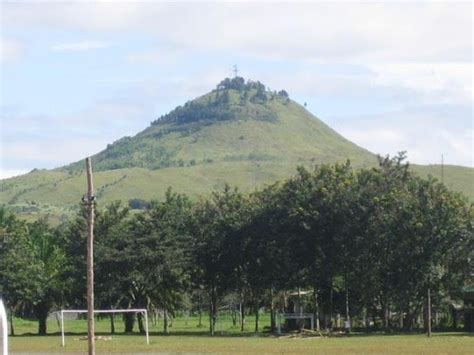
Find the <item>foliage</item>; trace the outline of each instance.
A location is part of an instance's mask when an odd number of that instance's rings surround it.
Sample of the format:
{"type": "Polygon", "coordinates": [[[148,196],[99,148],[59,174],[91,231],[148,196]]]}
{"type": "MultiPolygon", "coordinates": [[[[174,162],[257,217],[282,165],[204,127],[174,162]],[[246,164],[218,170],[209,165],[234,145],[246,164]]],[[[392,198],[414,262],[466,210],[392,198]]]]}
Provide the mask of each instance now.
{"type": "MultiPolygon", "coordinates": [[[[333,328],[336,313],[348,318],[382,319],[378,326],[394,327],[392,314],[399,314],[397,325],[412,329],[423,312],[427,290],[431,291],[434,307],[448,307],[462,286],[472,281],[474,206],[459,194],[450,191],[434,178],[423,179],[412,174],[403,154],[393,157],[379,157],[378,168],[354,170],[350,163],[316,166],[312,171],[300,166],[293,177],[250,194],[243,193],[227,185],[194,203],[186,196],[168,190],[162,202],[151,202],[146,209],[132,214],[119,201],[98,209],[96,220],[96,302],[100,308],[144,307],[164,316],[164,331],[168,332],[169,322],[181,311],[200,310],[204,301],[209,303],[209,329],[213,335],[222,306],[231,307],[236,322],[238,312],[241,330],[250,311],[256,314],[255,331],[258,331],[258,314],[263,306],[270,311],[271,329],[275,329],[275,313],[285,311],[289,291],[308,290],[312,300],[308,307],[323,327],[333,328]]],[[[75,219],[53,230],[43,221],[30,224],[18,221],[4,210],[0,210],[2,243],[0,269],[3,291],[13,309],[23,303],[26,310],[35,310],[36,317],[41,320],[37,307],[42,304],[46,313],[54,306],[83,306],[85,298],[85,232],[84,211],[80,211],[75,219]],[[32,273],[39,278],[28,278],[32,273]]],[[[133,331],[133,318],[126,322],[126,331],[133,331]]],[[[142,319],[138,317],[139,330],[143,331],[142,319]]]]}
{"type": "Polygon", "coordinates": [[[230,120],[235,118],[235,113],[228,107],[220,105],[221,103],[226,104],[228,101],[228,93],[226,90],[227,95],[225,94],[216,97],[212,104],[196,102],[192,101],[188,103],[183,107],[179,106],[168,114],[159,118],[154,124],[163,123],[172,123],[181,124],[199,121],[208,121],[213,122],[230,120]]]}
{"type": "Polygon", "coordinates": [[[0,254],[0,283],[2,287],[2,291],[5,295],[11,312],[35,316],[39,321],[38,334],[46,335],[46,318],[53,307],[63,302],[63,292],[67,286],[64,275],[65,255],[56,237],[50,229],[46,220],[41,220],[28,224],[17,221],[3,209],[0,209],[0,228],[2,229],[0,254]]]}

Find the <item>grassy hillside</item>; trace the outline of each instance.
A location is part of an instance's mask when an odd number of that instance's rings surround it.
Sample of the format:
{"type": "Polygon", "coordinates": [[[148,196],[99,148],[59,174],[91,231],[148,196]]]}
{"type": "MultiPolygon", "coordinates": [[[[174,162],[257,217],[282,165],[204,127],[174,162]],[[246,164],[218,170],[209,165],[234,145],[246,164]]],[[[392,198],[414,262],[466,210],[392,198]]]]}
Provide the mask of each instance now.
{"type": "MultiPolygon", "coordinates": [[[[219,162],[256,161],[291,162],[292,167],[297,162],[316,162],[344,160],[349,157],[360,165],[373,165],[374,159],[372,154],[350,142],[312,115],[301,106],[285,97],[268,93],[266,101],[252,101],[252,99],[241,99],[242,92],[232,89],[213,92],[188,103],[163,117],[134,137],[125,137],[110,145],[103,151],[92,157],[96,171],[138,167],[154,170],[171,167],[184,167],[219,162]],[[174,122],[170,117],[179,116],[174,122]],[[221,102],[223,96],[228,98],[221,102]]],[[[65,170],[75,172],[83,169],[82,162],[65,167],[65,170]]],[[[248,98],[255,94],[255,90],[249,90],[248,98]]]]}
{"type": "MultiPolygon", "coordinates": [[[[225,182],[238,186],[245,192],[293,175],[298,165],[312,166],[316,164],[342,162],[350,159],[355,167],[368,167],[377,165],[373,154],[347,140],[311,114],[302,106],[290,100],[284,90],[278,93],[266,91],[263,85],[257,82],[242,83],[238,78],[220,84],[216,90],[187,103],[155,121],[152,125],[133,137],[124,137],[92,157],[97,198],[102,204],[119,199],[125,201],[135,198],[142,199],[161,199],[168,187],[196,198],[224,185],[225,182]]],[[[86,188],[83,160],[55,170],[37,170],[25,175],[0,181],[0,203],[10,206],[18,212],[29,216],[41,213],[49,213],[59,220],[64,219],[76,209],[86,188]]],[[[446,165],[443,179],[449,187],[464,194],[474,201],[474,169],[446,165]]],[[[442,169],[438,166],[413,166],[413,170],[423,176],[431,175],[439,177],[442,169]]]]}
{"type": "Polygon", "coordinates": [[[421,165],[412,165],[411,169],[416,173],[423,177],[430,175],[445,183],[447,187],[454,191],[457,191],[462,193],[472,201],[474,201],[474,168],[450,165],[445,165],[443,168],[444,174],[441,173],[442,169],[441,165],[429,165],[425,166],[421,165]]]}
{"type": "MultiPolygon", "coordinates": [[[[118,199],[126,201],[133,198],[146,199],[161,199],[168,187],[172,186],[175,191],[184,192],[195,198],[206,194],[210,191],[222,187],[225,182],[238,186],[244,191],[251,191],[266,184],[288,177],[295,173],[296,165],[286,162],[231,162],[209,163],[186,167],[173,167],[156,170],[152,170],[141,168],[128,168],[96,172],[94,176],[97,197],[102,204],[118,199]]],[[[86,179],[84,174],[70,174],[60,171],[36,171],[20,177],[3,180],[0,184],[2,192],[0,196],[0,203],[14,206],[20,212],[30,213],[42,210],[56,215],[59,210],[65,209],[71,211],[75,209],[86,189],[86,179]]],[[[474,201],[474,169],[452,166],[446,166],[445,171],[445,182],[451,189],[462,192],[474,201]]],[[[412,166],[413,170],[422,176],[432,175],[440,179],[439,166],[412,166]]]]}

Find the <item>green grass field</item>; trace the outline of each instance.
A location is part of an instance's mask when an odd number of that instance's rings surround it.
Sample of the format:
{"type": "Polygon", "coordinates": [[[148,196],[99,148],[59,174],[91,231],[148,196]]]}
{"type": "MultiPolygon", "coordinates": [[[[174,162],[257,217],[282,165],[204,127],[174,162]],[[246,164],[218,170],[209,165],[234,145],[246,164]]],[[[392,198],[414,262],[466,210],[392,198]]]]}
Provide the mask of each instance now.
{"type": "MultiPolygon", "coordinates": [[[[230,317],[221,318],[217,325],[218,334],[212,338],[207,331],[207,318],[203,318],[203,327],[197,328],[198,321],[197,317],[174,319],[169,335],[162,334],[162,321],[150,326],[150,345],[147,345],[143,335],[136,334],[132,335],[116,334],[109,340],[97,340],[97,354],[106,353],[227,353],[265,354],[309,354],[313,353],[336,354],[344,353],[353,354],[471,354],[474,347],[474,337],[466,333],[435,333],[431,339],[422,334],[385,335],[381,333],[355,333],[348,337],[342,336],[321,337],[317,336],[302,336],[294,334],[278,336],[263,332],[256,334],[252,332],[254,325],[254,317],[248,317],[245,333],[241,333],[238,326],[233,326],[230,317]]],[[[14,324],[17,336],[10,338],[10,350],[14,353],[82,353],[87,352],[87,342],[84,338],[87,323],[83,320],[77,321],[66,321],[66,347],[62,347],[58,324],[54,319],[48,322],[48,336],[37,336],[30,334],[36,331],[37,323],[15,319],[14,324]]],[[[97,334],[109,336],[109,319],[96,320],[97,334]]],[[[117,315],[116,330],[121,331],[124,326],[117,315]]],[[[260,325],[261,329],[268,324],[268,316],[263,316],[260,325]]]]}

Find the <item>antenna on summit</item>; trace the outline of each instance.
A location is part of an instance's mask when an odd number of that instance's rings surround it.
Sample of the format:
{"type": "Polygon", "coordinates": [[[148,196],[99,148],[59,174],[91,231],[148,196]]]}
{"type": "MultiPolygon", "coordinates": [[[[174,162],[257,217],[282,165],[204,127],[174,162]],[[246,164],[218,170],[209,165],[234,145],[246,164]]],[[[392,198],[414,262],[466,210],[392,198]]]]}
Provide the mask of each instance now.
{"type": "Polygon", "coordinates": [[[237,65],[234,64],[232,68],[233,68],[232,71],[234,75],[234,77],[237,77],[238,73],[238,69],[237,65]]]}

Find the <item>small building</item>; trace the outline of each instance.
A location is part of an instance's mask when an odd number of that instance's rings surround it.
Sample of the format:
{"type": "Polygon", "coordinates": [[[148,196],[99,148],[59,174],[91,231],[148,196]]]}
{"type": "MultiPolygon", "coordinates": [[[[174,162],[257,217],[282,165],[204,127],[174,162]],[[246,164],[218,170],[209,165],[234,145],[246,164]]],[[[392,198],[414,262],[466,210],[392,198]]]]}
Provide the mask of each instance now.
{"type": "Polygon", "coordinates": [[[285,330],[289,331],[307,329],[314,330],[314,315],[311,313],[305,313],[310,301],[311,291],[298,290],[294,292],[290,292],[287,296],[284,309],[284,313],[280,314],[278,324],[280,327],[280,322],[284,319],[284,326],[285,330]]]}

